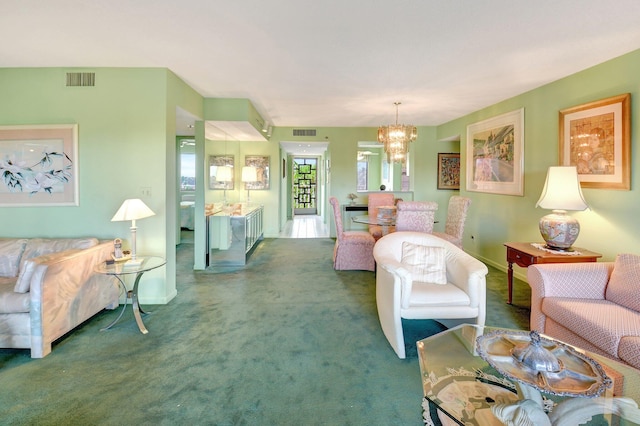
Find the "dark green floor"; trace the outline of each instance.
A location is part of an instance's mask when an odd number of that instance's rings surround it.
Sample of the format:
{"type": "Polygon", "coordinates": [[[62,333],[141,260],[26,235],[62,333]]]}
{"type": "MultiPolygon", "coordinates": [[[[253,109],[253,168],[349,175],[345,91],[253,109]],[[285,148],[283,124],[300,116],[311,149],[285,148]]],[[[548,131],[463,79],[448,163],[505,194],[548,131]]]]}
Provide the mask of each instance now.
{"type": "MultiPolygon", "coordinates": [[[[153,312],[144,319],[150,334],[139,333],[129,308],[120,323],[106,333],[98,330],[116,318],[118,311],[103,312],[58,342],[49,356],[32,361],[27,350],[0,349],[0,423],[22,425],[113,425],[132,424],[165,425],[421,425],[421,381],[415,348],[404,361],[397,358],[381,332],[375,308],[375,275],[370,272],[332,270],[333,239],[267,239],[259,245],[246,268],[227,271],[193,271],[192,245],[185,243],[178,249],[178,297],[166,305],[149,307],[153,312]]],[[[506,305],[506,275],[491,267],[488,282],[488,325],[527,329],[529,292],[525,283],[516,280],[513,306],[506,305]]],[[[408,321],[406,330],[407,340],[418,340],[435,329],[432,322],[408,321]]]]}

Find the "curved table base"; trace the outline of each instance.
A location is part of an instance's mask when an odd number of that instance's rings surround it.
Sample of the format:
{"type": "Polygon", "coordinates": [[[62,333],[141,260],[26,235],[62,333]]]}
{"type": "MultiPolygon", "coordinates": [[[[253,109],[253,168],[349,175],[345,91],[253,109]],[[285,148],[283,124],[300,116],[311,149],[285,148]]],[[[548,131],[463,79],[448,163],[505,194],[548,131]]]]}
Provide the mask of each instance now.
{"type": "Polygon", "coordinates": [[[126,309],[128,298],[131,298],[132,302],[132,309],[136,322],[141,333],[148,334],[148,331],[142,320],[141,314],[147,314],[151,311],[145,311],[140,307],[138,297],[138,287],[140,279],[144,272],[137,272],[135,280],[133,290],[128,291],[122,278],[118,275],[113,275],[118,279],[119,283],[123,288],[127,296],[125,299],[123,307],[120,313],[116,319],[108,325],[99,331],[104,331],[109,329],[118,323],[126,309]]]}

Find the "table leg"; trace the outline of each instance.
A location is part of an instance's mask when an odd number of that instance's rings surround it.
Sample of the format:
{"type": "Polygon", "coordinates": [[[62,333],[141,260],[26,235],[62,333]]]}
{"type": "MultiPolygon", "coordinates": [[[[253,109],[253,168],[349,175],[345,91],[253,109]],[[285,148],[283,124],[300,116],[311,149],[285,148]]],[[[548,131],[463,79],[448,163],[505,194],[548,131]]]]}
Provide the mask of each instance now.
{"type": "MultiPolygon", "coordinates": [[[[109,329],[118,322],[121,318],[123,314],[126,309],[127,303],[127,296],[125,296],[125,299],[124,304],[117,318],[108,325],[100,330],[100,331],[104,331],[109,329]]],[[[129,295],[128,294],[125,283],[123,281],[120,276],[116,275],[115,277],[117,278],[124,291],[125,295],[129,295]]]]}
{"type": "Polygon", "coordinates": [[[512,262],[508,262],[508,299],[507,303],[512,305],[512,296],[513,276],[513,264],[512,262]]]}
{"type": "Polygon", "coordinates": [[[132,300],[132,307],[134,316],[139,329],[143,334],[147,334],[148,332],[141,318],[141,314],[148,314],[140,307],[138,299],[138,287],[140,279],[144,272],[139,272],[136,276],[131,296],[132,300]]]}

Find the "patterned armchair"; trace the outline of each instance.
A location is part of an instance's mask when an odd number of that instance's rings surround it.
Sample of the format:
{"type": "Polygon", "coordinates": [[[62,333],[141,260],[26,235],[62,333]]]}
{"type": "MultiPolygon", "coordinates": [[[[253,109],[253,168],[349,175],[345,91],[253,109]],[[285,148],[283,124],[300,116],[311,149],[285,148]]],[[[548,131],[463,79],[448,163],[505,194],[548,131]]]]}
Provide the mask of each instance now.
{"type": "Polygon", "coordinates": [[[412,231],[428,233],[432,233],[434,223],[435,213],[438,208],[437,202],[400,201],[397,206],[396,231],[412,231]]]}
{"type": "Polygon", "coordinates": [[[471,200],[467,198],[459,196],[451,196],[448,205],[447,217],[445,225],[445,232],[433,232],[433,234],[439,237],[451,242],[460,248],[462,248],[462,238],[468,210],[471,200]]]}
{"type": "MultiPolygon", "coordinates": [[[[395,198],[393,193],[371,193],[368,197],[368,215],[372,218],[377,217],[378,211],[379,206],[393,206],[395,202],[395,198]]],[[[369,225],[369,232],[373,237],[376,241],[383,236],[383,228],[379,225],[369,225]]]]}
{"type": "Polygon", "coordinates": [[[373,248],[375,244],[375,240],[368,232],[362,231],[344,231],[342,221],[339,203],[336,197],[331,197],[330,202],[333,208],[336,230],[336,242],[334,248],[333,258],[335,270],[362,270],[375,271],[375,262],[373,256],[373,248]]]}
{"type": "Polygon", "coordinates": [[[640,277],[640,256],[629,254],[619,254],[613,262],[560,263],[531,265],[527,271],[527,277],[531,290],[531,310],[530,325],[531,329],[595,353],[601,354],[640,369],[640,277]]]}

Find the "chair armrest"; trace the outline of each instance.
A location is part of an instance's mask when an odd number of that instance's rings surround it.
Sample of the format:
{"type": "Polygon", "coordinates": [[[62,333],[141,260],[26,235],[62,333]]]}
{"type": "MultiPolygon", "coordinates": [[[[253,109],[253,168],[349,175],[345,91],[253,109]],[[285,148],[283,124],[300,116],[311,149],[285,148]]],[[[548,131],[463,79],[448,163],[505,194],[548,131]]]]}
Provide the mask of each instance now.
{"type": "Polygon", "coordinates": [[[545,297],[557,297],[589,299],[604,299],[606,287],[613,268],[614,262],[585,262],[579,263],[539,264],[529,266],[527,270],[527,280],[531,289],[530,329],[545,333],[546,316],[542,311],[542,303],[545,297]]]}
{"type": "Polygon", "coordinates": [[[379,274],[377,285],[390,285],[397,286],[400,291],[400,295],[401,307],[404,309],[409,307],[409,303],[412,287],[413,280],[410,271],[404,267],[404,265],[391,257],[386,257],[378,260],[378,266],[388,273],[391,279],[387,279],[383,274],[379,274]],[[393,282],[389,282],[387,281],[393,280],[393,282]]]}
{"type": "Polygon", "coordinates": [[[540,298],[549,297],[560,297],[588,299],[604,299],[606,287],[613,269],[614,262],[581,262],[583,263],[532,264],[527,270],[527,279],[532,291],[532,295],[540,298]]]}
{"type": "Polygon", "coordinates": [[[486,297],[486,276],[488,273],[488,267],[482,262],[461,250],[448,250],[445,259],[446,264],[447,280],[461,289],[470,297],[471,306],[477,306],[485,303],[486,297]]]}

